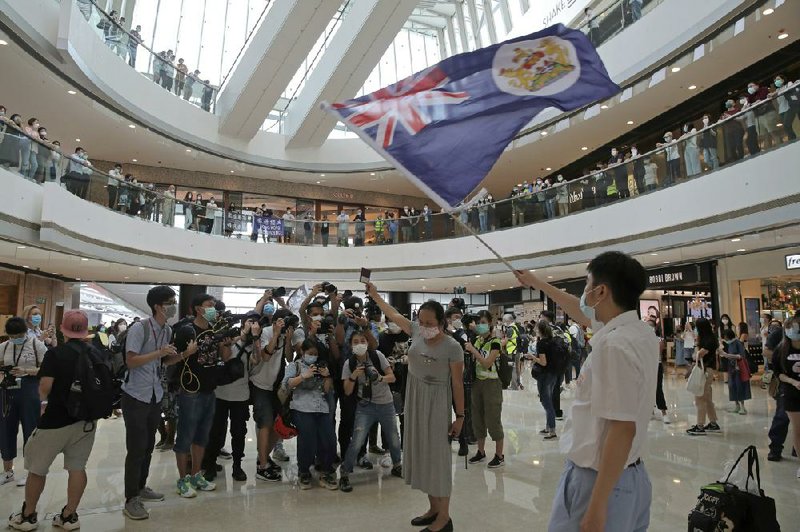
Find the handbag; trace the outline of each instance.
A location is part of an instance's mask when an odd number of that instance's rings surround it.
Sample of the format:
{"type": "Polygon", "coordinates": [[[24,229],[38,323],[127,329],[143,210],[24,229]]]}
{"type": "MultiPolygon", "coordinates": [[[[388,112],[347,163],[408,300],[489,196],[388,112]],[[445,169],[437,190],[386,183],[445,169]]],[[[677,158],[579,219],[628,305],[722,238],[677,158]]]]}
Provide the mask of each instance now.
{"type": "Polygon", "coordinates": [[[720,530],[745,530],[749,532],[780,532],[780,527],[775,517],[776,511],[774,500],[764,495],[760,485],[760,469],[757,452],[755,446],[749,446],[741,453],[724,480],[703,486],[695,508],[689,513],[688,520],[689,530],[693,532],[716,532],[720,530]],[[730,483],[730,479],[737,466],[746,455],[748,467],[744,490],[740,489],[737,485],[730,483]],[[757,483],[757,493],[748,492],[750,478],[757,483]]]}
{"type": "Polygon", "coordinates": [[[739,377],[742,382],[749,382],[751,375],[749,365],[746,359],[742,357],[737,360],[737,363],[739,371],[739,377]]]}
{"type": "Polygon", "coordinates": [[[693,368],[687,381],[686,388],[689,392],[696,396],[700,396],[704,394],[705,389],[706,377],[703,365],[702,359],[699,359],[697,364],[693,368]]]}

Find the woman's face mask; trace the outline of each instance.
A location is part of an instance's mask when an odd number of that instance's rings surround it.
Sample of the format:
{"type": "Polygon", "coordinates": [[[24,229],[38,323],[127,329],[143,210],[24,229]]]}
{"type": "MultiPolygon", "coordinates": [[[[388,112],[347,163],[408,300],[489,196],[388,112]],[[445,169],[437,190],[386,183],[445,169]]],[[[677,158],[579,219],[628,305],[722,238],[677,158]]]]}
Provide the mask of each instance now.
{"type": "Polygon", "coordinates": [[[34,327],[37,327],[41,325],[42,319],[41,315],[37,314],[31,316],[31,322],[34,327]]]}
{"type": "Polygon", "coordinates": [[[308,365],[315,365],[318,359],[318,355],[315,353],[307,353],[303,355],[303,361],[308,365]]]}
{"type": "Polygon", "coordinates": [[[353,344],[352,349],[353,353],[357,356],[365,356],[368,350],[368,344],[364,343],[353,344]]]}

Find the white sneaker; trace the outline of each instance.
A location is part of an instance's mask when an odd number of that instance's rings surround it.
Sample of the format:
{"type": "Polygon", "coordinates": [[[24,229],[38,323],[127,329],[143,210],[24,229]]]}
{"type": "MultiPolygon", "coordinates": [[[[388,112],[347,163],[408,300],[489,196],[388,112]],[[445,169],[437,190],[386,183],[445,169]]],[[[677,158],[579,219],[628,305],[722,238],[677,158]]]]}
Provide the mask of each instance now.
{"type": "Polygon", "coordinates": [[[0,475],[0,485],[3,485],[12,482],[14,479],[14,474],[13,470],[11,471],[6,471],[1,474],[0,475]]]}
{"type": "Polygon", "coordinates": [[[651,416],[651,420],[660,420],[662,419],[662,415],[660,411],[658,409],[654,409],[652,414],[651,416]]]}
{"type": "Polygon", "coordinates": [[[24,473],[16,479],[16,486],[19,487],[23,487],[26,485],[27,477],[27,473],[24,473]]]}
{"type": "Polygon", "coordinates": [[[668,414],[663,414],[662,419],[664,424],[671,424],[671,419],[670,419],[668,414]]]}

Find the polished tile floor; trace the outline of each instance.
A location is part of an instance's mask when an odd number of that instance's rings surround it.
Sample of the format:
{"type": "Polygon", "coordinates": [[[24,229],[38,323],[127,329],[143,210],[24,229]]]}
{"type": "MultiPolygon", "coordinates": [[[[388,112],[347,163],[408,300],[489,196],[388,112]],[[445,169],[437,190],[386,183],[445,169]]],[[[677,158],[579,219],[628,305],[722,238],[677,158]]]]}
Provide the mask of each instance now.
{"type": "MultiPolygon", "coordinates": [[[[296,486],[296,468],[293,458],[281,484],[256,482],[253,426],[249,427],[246,468],[250,480],[240,484],[230,479],[230,462],[225,462],[225,471],[218,479],[218,491],[200,494],[194,500],[181,500],[173,491],[176,475],[173,453],[155,453],[149,485],[168,494],[166,501],[150,505],[151,519],[140,522],[126,521],[121,512],[123,488],[124,426],[121,419],[102,421],[88,468],[89,484],[79,509],[83,530],[93,532],[124,530],[215,531],[226,528],[230,530],[351,531],[380,530],[384,532],[411,530],[409,519],[427,510],[427,497],[406,487],[402,480],[388,476],[388,470],[358,471],[351,478],[353,493],[330,492],[320,488],[301,492],[296,486]]],[[[725,414],[727,391],[719,381],[713,389],[724,433],[690,438],[683,433],[694,421],[694,410],[682,377],[666,376],[665,390],[670,408],[671,426],[655,420],[650,423],[650,453],[644,458],[653,483],[654,496],[650,530],[662,532],[686,530],[687,514],[694,505],[700,486],[720,477],[725,462],[732,459],[748,444],[757,444],[761,457],[763,490],[776,500],[779,518],[784,530],[799,530],[800,480],[795,477],[800,461],[786,458],[780,463],[766,462],[767,432],[775,404],[754,381],[748,416],[725,414]]],[[[543,426],[544,416],[533,386],[526,386],[526,391],[505,391],[506,467],[489,471],[484,465],[465,467],[454,453],[454,483],[452,514],[457,529],[470,531],[501,530],[545,530],[553,496],[564,461],[556,442],[543,442],[537,433],[543,426]]],[[[65,503],[66,474],[59,470],[61,458],[54,465],[39,506],[40,517],[51,518],[65,503]]],[[[0,486],[0,515],[7,515],[19,508],[24,490],[13,485],[0,486]]],[[[573,393],[566,391],[562,403],[567,412],[573,393]]],[[[295,441],[286,442],[287,453],[294,455],[295,441]]],[[[494,448],[489,441],[486,454],[494,448]]]]}

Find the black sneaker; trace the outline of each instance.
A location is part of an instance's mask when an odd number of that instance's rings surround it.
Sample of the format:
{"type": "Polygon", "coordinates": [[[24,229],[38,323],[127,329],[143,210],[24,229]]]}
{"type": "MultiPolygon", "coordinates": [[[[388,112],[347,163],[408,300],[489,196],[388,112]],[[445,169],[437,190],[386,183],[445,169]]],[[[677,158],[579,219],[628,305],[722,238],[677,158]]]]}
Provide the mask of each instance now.
{"type": "Polygon", "coordinates": [[[695,436],[700,435],[704,435],[707,433],[706,432],[704,428],[699,426],[700,425],[694,425],[685,432],[689,435],[695,436]]]}
{"type": "Polygon", "coordinates": [[[207,481],[212,482],[214,481],[217,475],[216,467],[212,466],[204,471],[203,476],[207,481]]]}
{"type": "Polygon", "coordinates": [[[553,431],[551,432],[547,432],[543,437],[543,441],[548,441],[557,440],[558,438],[557,434],[553,431]]]}
{"type": "Polygon", "coordinates": [[[546,428],[539,431],[540,436],[541,435],[546,435],[550,434],[550,430],[546,428]]]}
{"type": "Polygon", "coordinates": [[[11,515],[8,520],[8,527],[15,530],[30,531],[37,529],[38,525],[37,512],[34,512],[29,515],[25,516],[25,504],[24,501],[20,512],[11,515]]]}
{"type": "Polygon", "coordinates": [[[503,456],[499,456],[495,454],[493,459],[491,460],[487,466],[488,468],[492,469],[502,467],[505,465],[504,458],[504,454],[503,456]]]}
{"type": "Polygon", "coordinates": [[[768,461],[777,462],[781,461],[782,457],[781,452],[777,452],[772,450],[770,450],[768,454],[767,459],[768,461]]]}
{"type": "Polygon", "coordinates": [[[234,463],[232,470],[232,477],[234,481],[244,482],[248,479],[246,474],[238,463],[234,463]]]}
{"type": "Polygon", "coordinates": [[[320,476],[318,481],[320,486],[326,489],[333,491],[337,490],[339,484],[335,473],[327,473],[320,476]]]}
{"type": "Polygon", "coordinates": [[[306,474],[301,473],[298,477],[299,481],[299,485],[301,490],[307,490],[311,489],[312,485],[312,478],[310,473],[304,473],[306,474]]]}
{"type": "Polygon", "coordinates": [[[376,445],[374,446],[370,446],[368,452],[372,454],[383,455],[387,453],[387,450],[376,445]]]}
{"type": "Polygon", "coordinates": [[[393,466],[391,470],[391,475],[398,478],[403,478],[403,468],[401,464],[400,464],[393,466]]]}
{"type": "Polygon", "coordinates": [[[374,466],[367,456],[365,454],[359,461],[358,465],[363,469],[368,470],[372,470],[374,466]]]}
{"type": "Polygon", "coordinates": [[[280,482],[282,479],[281,469],[263,468],[258,468],[256,474],[256,479],[264,481],[273,482],[280,482]]]}
{"type": "Polygon", "coordinates": [[[338,486],[340,491],[347,493],[351,492],[353,488],[349,481],[349,477],[346,475],[341,475],[338,486]]]}
{"type": "Polygon", "coordinates": [[[717,433],[721,432],[721,428],[717,423],[711,422],[704,427],[704,428],[706,432],[712,432],[717,433]]]}
{"type": "Polygon", "coordinates": [[[459,447],[458,456],[464,457],[463,456],[468,456],[469,450],[468,445],[464,442],[462,443],[461,443],[459,447]]]}
{"type": "Polygon", "coordinates": [[[469,459],[469,463],[474,464],[479,463],[484,461],[486,457],[485,453],[478,450],[475,455],[471,458],[469,459]]]}
{"type": "Polygon", "coordinates": [[[222,460],[232,460],[232,458],[233,458],[231,453],[224,449],[223,449],[219,451],[219,458],[222,460]]]}
{"type": "Polygon", "coordinates": [[[281,466],[270,457],[268,457],[267,464],[267,469],[276,469],[280,470],[281,466]]]}

